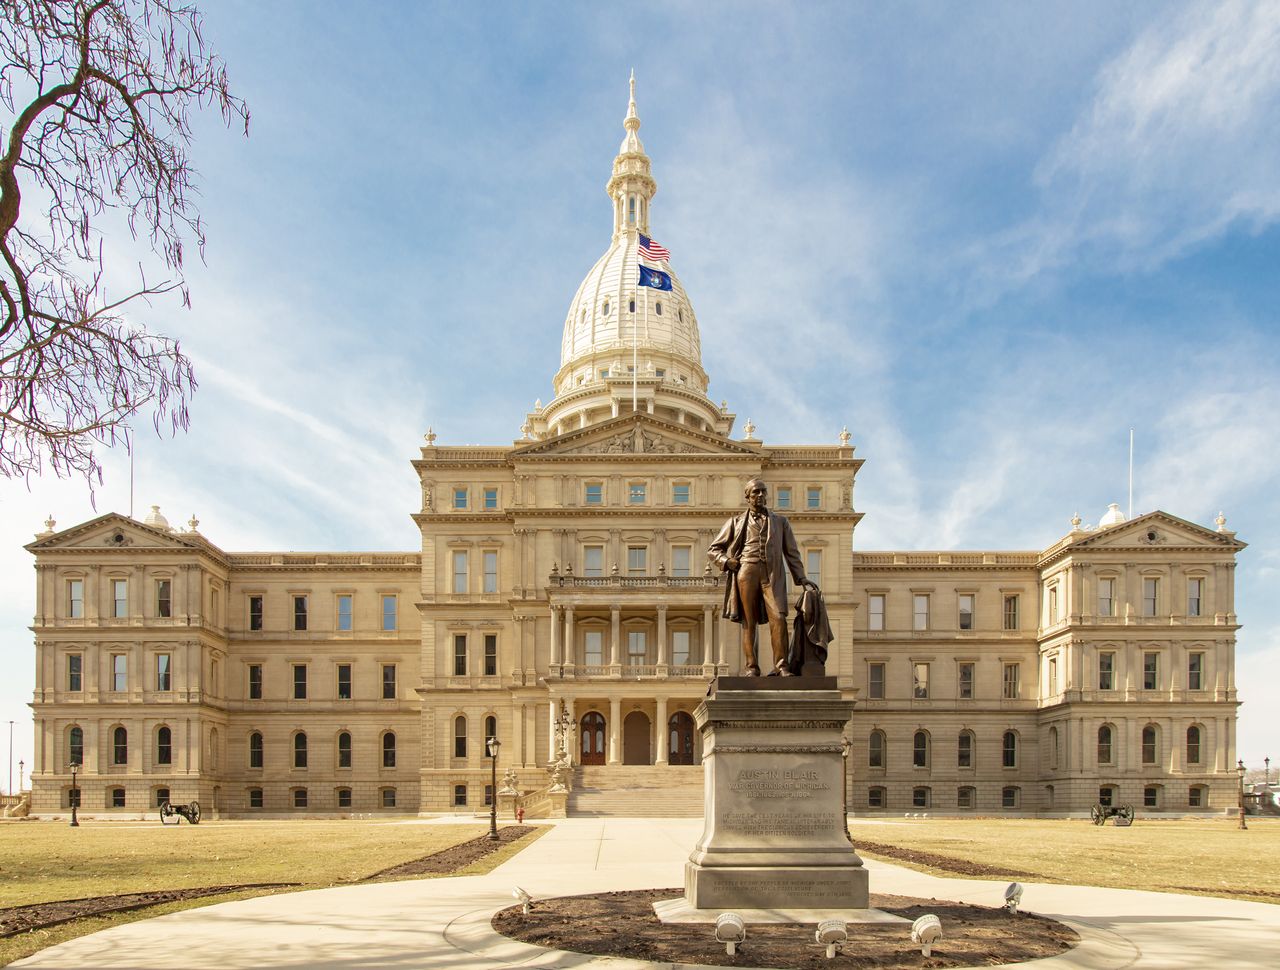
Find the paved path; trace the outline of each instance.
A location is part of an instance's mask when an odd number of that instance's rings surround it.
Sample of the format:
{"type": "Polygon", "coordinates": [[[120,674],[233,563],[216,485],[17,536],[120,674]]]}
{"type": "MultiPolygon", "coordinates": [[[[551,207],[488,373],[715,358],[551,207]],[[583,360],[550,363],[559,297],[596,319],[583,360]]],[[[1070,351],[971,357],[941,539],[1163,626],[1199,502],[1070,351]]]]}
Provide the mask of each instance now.
{"type": "MultiPolygon", "coordinates": [[[[513,903],[511,888],[518,884],[536,897],[682,885],[683,864],[701,829],[701,819],[569,819],[514,858],[485,876],[408,881],[284,894],[210,906],[116,927],[51,948],[13,966],[52,968],[182,968],[218,970],[237,968],[316,968],[324,970],[448,968],[452,970],[603,967],[622,970],[660,965],[548,951],[497,937],[487,926],[492,913],[513,903]]],[[[1064,955],[1033,963],[1037,970],[1145,967],[1154,970],[1219,967],[1275,969],[1280,963],[1280,906],[1183,895],[1025,883],[1024,909],[1068,920],[1083,932],[1085,943],[1064,955]]],[[[942,878],[868,860],[873,891],[1000,905],[1006,883],[942,878]]]]}

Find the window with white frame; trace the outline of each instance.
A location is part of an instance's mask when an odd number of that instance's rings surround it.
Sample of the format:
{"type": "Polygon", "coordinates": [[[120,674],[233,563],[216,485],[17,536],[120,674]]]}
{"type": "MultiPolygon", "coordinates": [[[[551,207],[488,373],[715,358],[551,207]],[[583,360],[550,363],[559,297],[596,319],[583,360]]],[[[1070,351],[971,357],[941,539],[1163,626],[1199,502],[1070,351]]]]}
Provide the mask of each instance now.
{"type": "Polygon", "coordinates": [[[467,594],[468,590],[468,564],[469,557],[466,550],[453,550],[452,555],[452,590],[455,595],[467,594]]]}
{"type": "Polygon", "coordinates": [[[467,652],[467,634],[458,633],[453,636],[454,649],[453,654],[453,675],[460,677],[467,675],[468,661],[467,652]]]}
{"type": "Polygon", "coordinates": [[[381,668],[382,670],[382,698],[385,700],[394,700],[397,696],[397,664],[383,664],[381,668]]]}
{"type": "Polygon", "coordinates": [[[172,690],[172,658],[170,653],[157,653],[155,657],[156,679],[156,690],[160,692],[167,692],[172,690]]]}
{"type": "Polygon", "coordinates": [[[353,628],[353,594],[338,594],[336,598],[336,629],[340,632],[350,632],[353,628]]]}
{"type": "Polygon", "coordinates": [[[66,690],[73,692],[80,692],[83,688],[83,655],[78,653],[67,654],[66,675],[66,690]]]}
{"type": "Polygon", "coordinates": [[[1003,597],[1003,629],[1007,631],[1013,631],[1018,629],[1019,625],[1019,597],[1015,594],[1008,594],[1003,597]]]}
{"type": "Polygon", "coordinates": [[[250,631],[261,631],[263,628],[264,612],[264,596],[260,595],[250,595],[248,598],[248,622],[250,631]]]}
{"type": "Polygon", "coordinates": [[[391,632],[398,629],[398,599],[396,594],[381,594],[381,628],[383,632],[391,632]]]}
{"type": "Polygon", "coordinates": [[[308,628],[308,597],[305,595],[293,595],[293,630],[298,631],[306,631],[308,628]]]}
{"type": "Polygon", "coordinates": [[[487,487],[483,489],[483,506],[484,510],[492,511],[498,509],[498,489],[495,487],[487,487]]]}
{"type": "Polygon", "coordinates": [[[584,489],[584,504],[590,506],[599,506],[604,504],[604,487],[602,482],[590,482],[585,484],[584,489]]]}
{"type": "Polygon", "coordinates": [[[627,571],[630,576],[647,575],[647,546],[628,546],[627,551],[627,571]]]}
{"type": "Polygon", "coordinates": [[[1003,666],[1003,697],[1006,699],[1015,699],[1019,697],[1019,669],[1020,665],[1017,663],[1005,663],[1003,666]]]}
{"type": "Polygon", "coordinates": [[[928,594],[915,593],[913,597],[913,630],[922,631],[929,629],[929,614],[930,598],[928,594]]]}
{"type": "Polygon", "coordinates": [[[672,505],[688,505],[691,501],[691,485],[687,482],[676,482],[672,484],[672,505]]]}
{"type": "Polygon", "coordinates": [[[787,510],[792,508],[792,489],[788,486],[779,486],[775,492],[775,507],[780,510],[787,510]]]}
{"type": "Polygon", "coordinates": [[[293,676],[293,699],[306,699],[307,695],[308,677],[307,664],[294,664],[292,668],[293,676]]]}
{"type": "Polygon", "coordinates": [[[1108,577],[1098,579],[1098,595],[1097,614],[1102,617],[1115,617],[1115,597],[1116,579],[1108,577]]]}
{"type": "Polygon", "coordinates": [[[822,490],[820,486],[809,486],[806,490],[806,508],[809,510],[817,510],[821,509],[822,499],[822,490]]]}
{"type": "Polygon", "coordinates": [[[678,665],[688,665],[691,661],[691,633],[686,630],[677,630],[672,632],[672,663],[678,665]]]}
{"type": "Polygon", "coordinates": [[[913,689],[913,698],[918,699],[929,699],[929,663],[912,663],[913,689]]]}
{"type": "Polygon", "coordinates": [[[128,616],[128,581],[124,579],[111,579],[112,599],[112,617],[117,618],[124,618],[128,616]]]}
{"type": "Polygon", "coordinates": [[[1143,582],[1143,617],[1153,617],[1157,615],[1159,600],[1159,579],[1154,577],[1144,577],[1143,582]]]}
{"type": "Polygon", "coordinates": [[[158,579],[155,584],[156,594],[156,616],[162,618],[169,618],[172,614],[172,607],[171,592],[172,588],[171,581],[167,579],[158,579]]]}
{"type": "Polygon", "coordinates": [[[1141,738],[1141,763],[1146,766],[1153,766],[1157,763],[1158,753],[1158,733],[1155,725],[1147,725],[1142,729],[1141,738]]]}
{"type": "Polygon", "coordinates": [[[1204,689],[1204,682],[1205,654],[1201,652],[1192,652],[1188,654],[1187,690],[1199,691],[1204,689]]]}
{"type": "Polygon", "coordinates": [[[128,690],[128,657],[124,654],[113,654],[111,658],[112,666],[112,691],[121,692],[128,690]]]}
{"type": "Polygon", "coordinates": [[[874,730],[869,734],[868,753],[868,768],[884,768],[886,764],[886,736],[882,730],[874,730]]]}
{"type": "Polygon", "coordinates": [[[584,635],[584,664],[597,666],[603,664],[603,632],[599,630],[585,630],[584,635]]]}
{"type": "Polygon", "coordinates": [[[806,551],[806,562],[805,566],[807,578],[816,584],[821,587],[822,583],[822,554],[821,550],[811,549],[806,551]]]}
{"type": "Polygon", "coordinates": [[[1187,616],[1198,617],[1202,615],[1202,607],[1204,584],[1204,580],[1200,578],[1190,578],[1187,582],[1187,616]]]}
{"type": "Polygon", "coordinates": [[[872,631],[883,631],[885,627],[885,608],[886,598],[884,594],[874,593],[868,596],[868,629],[872,631]]]}
{"type": "Polygon", "coordinates": [[[1159,690],[1159,654],[1155,652],[1143,652],[1143,675],[1142,690],[1159,690]]]}
{"type": "Polygon", "coordinates": [[[341,663],[336,665],[335,675],[336,681],[336,695],[339,700],[348,700],[352,699],[353,684],[352,679],[352,665],[348,663],[341,663]]]}
{"type": "Polygon", "coordinates": [[[958,598],[958,628],[963,631],[974,630],[975,595],[970,593],[961,593],[958,598]]]}
{"type": "Polygon", "coordinates": [[[604,577],[604,547],[597,545],[584,546],[583,575],[587,577],[604,577]]]}
{"type": "Polygon", "coordinates": [[[464,486],[458,486],[453,488],[453,500],[452,505],[454,510],[466,510],[469,505],[468,489],[464,486]]]}
{"type": "Polygon", "coordinates": [[[497,634],[487,632],[484,636],[484,676],[496,676],[498,672],[497,669],[497,645],[498,639],[497,634]]]}
{"type": "Polygon", "coordinates": [[[868,667],[868,698],[873,699],[885,699],[885,674],[886,666],[884,662],[869,662],[868,667]]]}
{"type": "Polygon", "coordinates": [[[958,663],[957,673],[958,683],[958,695],[960,699],[970,699],[974,698],[975,663],[970,661],[963,661],[958,663]]]}
{"type": "Polygon", "coordinates": [[[636,666],[645,664],[647,660],[647,637],[645,631],[637,630],[627,631],[627,661],[629,665],[636,666]]]}
{"type": "Polygon", "coordinates": [[[1115,689],[1115,651],[1103,651],[1098,654],[1098,691],[1110,691],[1115,689]]]}
{"type": "Polygon", "coordinates": [[[972,768],[974,764],[974,734],[966,729],[958,734],[957,763],[958,768],[972,768]]]}
{"type": "Polygon", "coordinates": [[[642,482],[630,482],[628,485],[628,503],[634,505],[640,505],[645,504],[647,497],[647,490],[646,483],[642,482]]]}
{"type": "Polygon", "coordinates": [[[690,577],[692,573],[692,547],[685,545],[676,545],[671,548],[672,558],[672,566],[671,575],[675,577],[690,577]]]}
{"type": "Polygon", "coordinates": [[[1002,741],[1002,763],[1004,768],[1017,768],[1017,760],[1018,738],[1016,732],[1010,730],[1003,733],[1002,741]]]}

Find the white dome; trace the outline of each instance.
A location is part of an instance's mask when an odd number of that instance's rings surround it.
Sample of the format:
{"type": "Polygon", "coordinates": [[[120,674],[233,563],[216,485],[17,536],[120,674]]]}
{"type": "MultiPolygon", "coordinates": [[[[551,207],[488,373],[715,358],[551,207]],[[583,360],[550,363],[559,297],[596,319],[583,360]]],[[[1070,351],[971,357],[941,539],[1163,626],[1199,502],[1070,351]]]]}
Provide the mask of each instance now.
{"type": "Polygon", "coordinates": [[[1107,528],[1122,523],[1126,521],[1126,517],[1117,503],[1110,503],[1107,512],[1102,518],[1099,524],[1099,528],[1107,528]]]}

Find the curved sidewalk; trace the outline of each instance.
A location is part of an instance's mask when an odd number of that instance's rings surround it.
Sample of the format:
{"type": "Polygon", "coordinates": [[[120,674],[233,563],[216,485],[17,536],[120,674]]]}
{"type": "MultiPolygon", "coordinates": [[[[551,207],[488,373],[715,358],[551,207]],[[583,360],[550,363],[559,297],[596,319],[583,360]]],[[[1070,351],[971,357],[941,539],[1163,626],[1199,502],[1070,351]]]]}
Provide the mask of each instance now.
{"type": "MultiPolygon", "coordinates": [[[[491,914],[514,903],[511,887],[519,885],[537,897],[683,885],[683,864],[701,830],[701,819],[572,819],[556,823],[552,831],[488,875],[364,885],[271,896],[216,905],[123,925],[53,947],[12,966],[52,968],[153,968],[157,966],[215,970],[238,968],[321,968],[327,970],[434,968],[457,970],[607,967],[620,970],[660,965],[551,951],[500,938],[487,927],[491,914]]],[[[1022,965],[1051,970],[1137,967],[1167,970],[1221,966],[1274,969],[1280,962],[1280,905],[1148,892],[1025,883],[1024,909],[1069,921],[1080,930],[1086,943],[1067,954],[1022,965]]],[[[868,861],[873,891],[1001,905],[1006,882],[942,879],[904,868],[868,861]]]]}

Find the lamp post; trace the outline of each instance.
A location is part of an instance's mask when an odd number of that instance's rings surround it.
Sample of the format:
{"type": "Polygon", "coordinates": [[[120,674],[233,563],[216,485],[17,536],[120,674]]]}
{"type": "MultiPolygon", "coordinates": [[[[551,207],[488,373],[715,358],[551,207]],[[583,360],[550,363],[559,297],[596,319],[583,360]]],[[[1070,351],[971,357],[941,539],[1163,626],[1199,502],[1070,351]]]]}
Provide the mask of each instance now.
{"type": "Polygon", "coordinates": [[[1269,788],[1270,784],[1269,779],[1269,768],[1270,760],[1269,756],[1264,758],[1264,787],[1269,788]]]}
{"type": "Polygon", "coordinates": [[[842,750],[842,776],[841,780],[842,794],[842,812],[846,837],[852,845],[853,841],[848,827],[848,760],[852,744],[848,738],[842,738],[841,744],[842,750]]]}
{"type": "Polygon", "coordinates": [[[71,806],[72,811],[70,823],[70,827],[78,827],[79,825],[77,814],[79,800],[79,791],[77,783],[77,773],[80,769],[80,765],[76,762],[72,762],[69,766],[72,777],[72,788],[70,796],[71,806]]]}
{"type": "Polygon", "coordinates": [[[14,720],[10,719],[8,723],[9,725],[9,741],[8,764],[8,780],[7,793],[13,795],[12,777],[13,757],[12,759],[13,749],[13,736],[14,720]]]}
{"type": "Polygon", "coordinates": [[[500,743],[496,737],[490,737],[487,742],[487,749],[491,762],[491,798],[490,829],[488,838],[495,841],[499,839],[497,827],[497,803],[496,770],[498,751],[500,743]]]}
{"type": "Polygon", "coordinates": [[[1244,789],[1244,781],[1246,770],[1242,760],[1238,760],[1237,771],[1239,778],[1239,829],[1243,830],[1247,829],[1245,818],[1244,789]]]}
{"type": "Polygon", "coordinates": [[[23,790],[24,761],[20,758],[19,763],[19,786],[18,790],[20,794],[23,790]]]}

